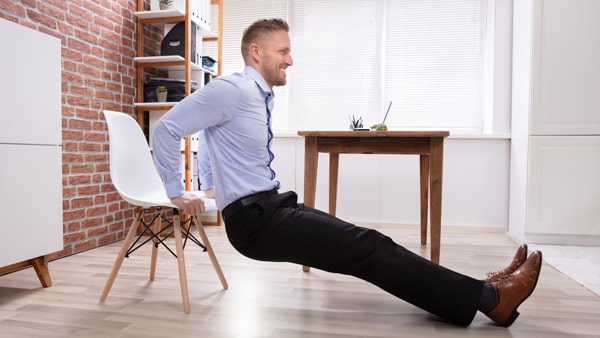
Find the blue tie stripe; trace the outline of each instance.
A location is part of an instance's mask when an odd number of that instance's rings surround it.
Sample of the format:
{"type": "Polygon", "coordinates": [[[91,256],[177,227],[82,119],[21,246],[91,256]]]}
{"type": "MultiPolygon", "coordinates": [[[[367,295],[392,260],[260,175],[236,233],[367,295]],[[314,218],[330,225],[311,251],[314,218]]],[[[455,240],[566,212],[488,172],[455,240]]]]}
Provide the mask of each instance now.
{"type": "MultiPolygon", "coordinates": [[[[271,93],[265,98],[266,110],[267,118],[268,138],[267,145],[266,145],[269,156],[269,160],[268,165],[269,169],[271,172],[271,179],[274,179],[276,175],[274,171],[271,167],[271,164],[274,158],[275,157],[270,148],[271,142],[273,138],[273,134],[271,128],[271,111],[269,108],[269,103],[271,97],[271,93]]],[[[279,187],[279,183],[278,181],[278,185],[279,187]]]]}

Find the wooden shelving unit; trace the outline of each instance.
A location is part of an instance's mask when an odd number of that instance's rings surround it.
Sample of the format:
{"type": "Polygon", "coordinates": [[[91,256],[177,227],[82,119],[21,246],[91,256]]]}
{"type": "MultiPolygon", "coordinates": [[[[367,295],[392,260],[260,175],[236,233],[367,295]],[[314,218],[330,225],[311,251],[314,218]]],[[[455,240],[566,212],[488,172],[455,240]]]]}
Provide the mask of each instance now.
{"type": "MultiPolygon", "coordinates": [[[[165,10],[146,10],[146,1],[138,0],[138,11],[133,14],[137,17],[137,55],[134,59],[137,69],[137,96],[134,105],[137,111],[137,119],[141,126],[145,126],[145,112],[154,111],[166,111],[174,106],[177,102],[144,102],[144,89],[146,69],[152,68],[168,72],[177,72],[179,79],[184,81],[185,91],[185,97],[192,93],[192,75],[194,74],[201,87],[204,83],[204,74],[208,73],[212,76],[217,76],[221,73],[222,41],[222,0],[184,0],[181,7],[165,10]],[[184,55],[154,55],[150,56],[144,55],[146,25],[151,25],[163,28],[167,24],[174,24],[185,21],[184,55]],[[202,67],[201,59],[194,64],[191,59],[192,51],[192,22],[201,28],[202,41],[216,41],[218,45],[218,72],[202,67]],[[203,7],[212,9],[214,4],[218,9],[218,23],[217,32],[213,32],[214,28],[207,27],[206,22],[210,22],[211,13],[204,12],[205,18],[200,18],[197,9],[203,7]]],[[[185,140],[182,150],[184,165],[184,179],[186,190],[191,190],[193,174],[193,152],[189,136],[185,140]]]]}

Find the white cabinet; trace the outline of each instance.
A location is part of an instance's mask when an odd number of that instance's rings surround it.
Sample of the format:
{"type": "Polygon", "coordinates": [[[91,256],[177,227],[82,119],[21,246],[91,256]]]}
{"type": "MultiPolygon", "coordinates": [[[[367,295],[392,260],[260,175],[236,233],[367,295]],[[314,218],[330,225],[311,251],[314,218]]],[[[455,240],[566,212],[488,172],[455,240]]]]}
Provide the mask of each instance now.
{"type": "MultiPolygon", "coordinates": [[[[0,73],[2,77],[0,84],[0,95],[2,102],[0,109],[0,157],[2,161],[0,168],[0,232],[0,273],[12,270],[10,266],[54,252],[63,250],[61,126],[61,40],[5,20],[0,19],[0,45],[7,47],[0,55],[0,73]]],[[[39,263],[34,263],[43,285],[49,286],[49,275],[41,276],[39,263]]]]}
{"type": "Polygon", "coordinates": [[[531,136],[530,141],[530,166],[528,184],[529,191],[528,195],[527,232],[543,234],[592,235],[600,236],[600,136],[531,136]]]}
{"type": "Polygon", "coordinates": [[[2,203],[0,203],[0,228],[2,232],[0,239],[0,267],[42,256],[63,249],[62,212],[62,194],[61,147],[51,146],[11,144],[0,144],[0,156],[8,161],[0,166],[0,175],[2,203]]]}
{"type": "Polygon", "coordinates": [[[600,135],[600,0],[537,0],[535,4],[533,15],[534,19],[533,30],[531,105],[531,126],[530,130],[532,135],[600,135]]]}
{"type": "Polygon", "coordinates": [[[509,232],[522,241],[544,244],[600,244],[600,69],[598,61],[600,57],[600,1],[588,0],[531,0],[514,2],[513,96],[512,121],[510,217],[509,232]]]}

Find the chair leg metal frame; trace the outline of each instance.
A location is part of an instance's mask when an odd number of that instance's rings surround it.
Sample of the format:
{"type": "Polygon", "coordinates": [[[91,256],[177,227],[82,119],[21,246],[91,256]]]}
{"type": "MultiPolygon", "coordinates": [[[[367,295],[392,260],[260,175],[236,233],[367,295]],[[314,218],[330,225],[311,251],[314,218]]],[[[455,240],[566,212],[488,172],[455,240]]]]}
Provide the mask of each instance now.
{"type": "Polygon", "coordinates": [[[220,281],[224,289],[228,288],[227,282],[205,232],[202,224],[197,217],[190,216],[190,218],[183,223],[193,222],[197,229],[199,236],[204,244],[198,241],[187,229],[183,230],[181,224],[178,211],[174,208],[172,222],[168,222],[162,215],[162,210],[159,209],[159,215],[153,218],[152,222],[147,224],[143,222],[143,218],[147,209],[142,209],[138,213],[125,238],[102,293],[100,300],[101,302],[105,301],[110,291],[123,262],[124,258],[144,244],[153,241],[151,260],[150,275],[149,279],[153,280],[155,275],[158,247],[160,243],[164,246],[175,256],[178,263],[179,276],[184,312],[189,314],[190,310],[190,306],[187,280],[187,276],[183,251],[184,247],[183,234],[195,243],[200,245],[208,255],[220,281]],[[162,227],[163,219],[173,226],[173,233],[175,240],[175,253],[168,247],[158,235],[167,227],[162,227]],[[141,234],[134,244],[134,238],[140,226],[144,228],[143,233],[151,233],[151,238],[136,246],[141,234]]]}
{"type": "MultiPolygon", "coordinates": [[[[148,242],[153,241],[153,245],[157,247],[161,245],[167,249],[175,258],[177,255],[164,241],[160,236],[167,238],[174,235],[174,229],[168,233],[166,232],[172,224],[163,214],[161,208],[157,208],[158,213],[154,216],[150,222],[146,222],[142,219],[140,219],[140,223],[143,227],[143,231],[137,235],[137,237],[130,246],[125,255],[126,259],[131,254],[148,242]],[[168,225],[164,227],[161,227],[161,221],[165,221],[168,225]],[[157,221],[158,225],[154,229],[150,229],[151,226],[156,224],[157,221]],[[142,242],[139,241],[145,236],[150,236],[142,242]]],[[[188,217],[181,225],[181,230],[183,234],[183,249],[185,249],[188,239],[202,248],[205,253],[207,250],[206,246],[199,241],[189,230],[192,222],[192,217],[188,217]]],[[[144,209],[143,212],[149,211],[151,209],[144,209]]],[[[176,209],[173,213],[179,213],[176,209]]]]}

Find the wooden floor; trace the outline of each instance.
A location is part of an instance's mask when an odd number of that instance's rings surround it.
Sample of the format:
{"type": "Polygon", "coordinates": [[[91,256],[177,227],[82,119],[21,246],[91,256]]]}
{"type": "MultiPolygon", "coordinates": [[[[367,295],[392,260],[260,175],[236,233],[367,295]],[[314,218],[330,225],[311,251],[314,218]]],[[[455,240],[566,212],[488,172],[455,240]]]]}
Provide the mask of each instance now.
{"type": "MultiPolygon", "coordinates": [[[[235,252],[227,240],[223,227],[206,227],[230,286],[228,290],[222,290],[207,256],[196,247],[190,246],[185,250],[191,301],[191,314],[183,314],[175,259],[165,250],[161,250],[155,281],[148,282],[149,248],[145,247],[126,259],[106,302],[100,304],[99,297],[120,245],[116,243],[55,261],[49,263],[54,286],[42,288],[31,268],[0,277],[0,337],[260,337],[286,338],[291,337],[519,337],[600,337],[600,297],[544,263],[536,292],[520,307],[521,315],[509,330],[492,325],[484,315],[478,313],[470,328],[457,327],[424,312],[358,279],[312,269],[309,273],[303,273],[300,266],[284,263],[267,263],[250,260],[235,252]]],[[[442,234],[441,264],[477,278],[483,277],[487,271],[501,268],[511,259],[517,244],[500,230],[468,227],[445,227],[442,234]]],[[[427,255],[430,247],[420,247],[417,226],[389,225],[370,225],[379,229],[415,252],[427,255]]]]}

